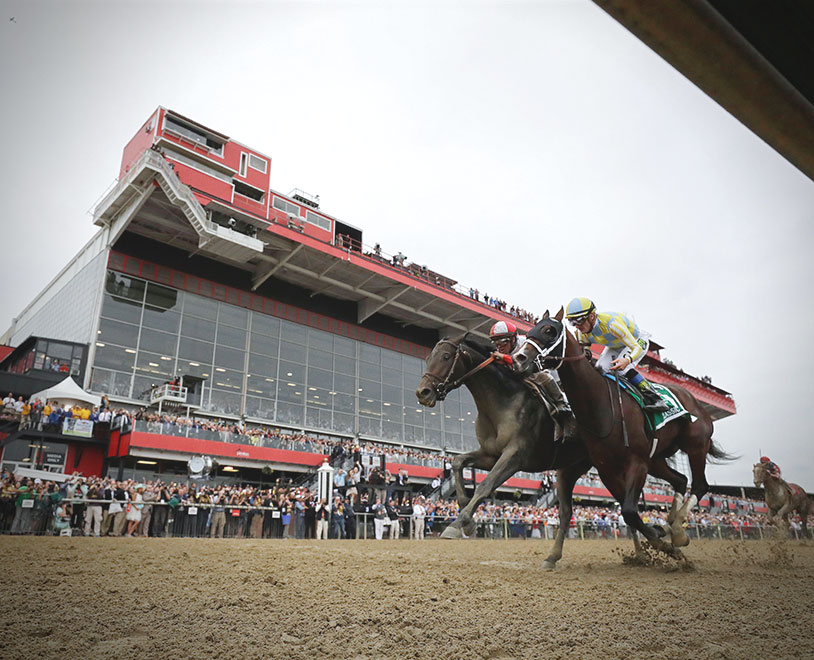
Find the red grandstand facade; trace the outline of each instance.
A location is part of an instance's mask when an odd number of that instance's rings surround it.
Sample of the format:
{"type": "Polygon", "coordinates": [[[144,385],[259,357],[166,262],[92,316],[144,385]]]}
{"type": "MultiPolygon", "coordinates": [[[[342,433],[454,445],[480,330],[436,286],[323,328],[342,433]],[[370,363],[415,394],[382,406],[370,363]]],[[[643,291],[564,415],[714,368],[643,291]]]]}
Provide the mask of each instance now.
{"type": "MultiPolygon", "coordinates": [[[[93,306],[84,311],[92,321],[67,339],[87,344],[89,355],[84,386],[122,405],[141,407],[153,386],[180,376],[192,382],[187,413],[348,439],[386,443],[453,454],[473,448],[475,408],[466,391],[454,392],[439,412],[418,409],[412,391],[422,370],[421,362],[439,338],[469,332],[487,340],[489,326],[498,320],[511,320],[523,331],[532,327],[528,321],[482,301],[453,278],[398,254],[391,256],[364,239],[362,230],[321,210],[319,198],[297,190],[284,194],[272,189],[271,157],[167,108],[157,107],[124,148],[118,180],[97,206],[93,218],[100,232],[45,292],[21,314],[10,334],[16,346],[30,335],[55,337],[64,324],[45,312],[78,277],[99,291],[93,306]],[[273,351],[261,347],[277,341],[273,351]]],[[[231,460],[241,469],[276,468],[309,471],[322,460],[315,454],[189,438],[137,426],[128,433],[115,432],[104,458],[110,465],[133,465],[140,459],[180,465],[192,454],[205,453],[231,460]]],[[[653,381],[682,384],[701,400],[715,420],[737,412],[730,394],[661,360],[655,349],[642,362],[653,381]]],[[[391,462],[393,470],[403,466],[415,479],[430,481],[440,468],[391,462]]],[[[539,482],[519,475],[505,486],[533,492],[539,482]]]]}

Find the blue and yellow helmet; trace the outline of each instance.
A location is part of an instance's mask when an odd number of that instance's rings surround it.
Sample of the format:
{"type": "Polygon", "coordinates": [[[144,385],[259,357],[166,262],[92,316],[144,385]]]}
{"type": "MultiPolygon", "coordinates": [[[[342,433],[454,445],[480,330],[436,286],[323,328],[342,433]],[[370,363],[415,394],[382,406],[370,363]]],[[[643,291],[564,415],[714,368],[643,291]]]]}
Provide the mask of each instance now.
{"type": "Polygon", "coordinates": [[[572,299],[568,304],[566,310],[566,319],[574,319],[586,316],[595,310],[596,308],[593,302],[589,299],[582,297],[578,297],[572,299]]]}

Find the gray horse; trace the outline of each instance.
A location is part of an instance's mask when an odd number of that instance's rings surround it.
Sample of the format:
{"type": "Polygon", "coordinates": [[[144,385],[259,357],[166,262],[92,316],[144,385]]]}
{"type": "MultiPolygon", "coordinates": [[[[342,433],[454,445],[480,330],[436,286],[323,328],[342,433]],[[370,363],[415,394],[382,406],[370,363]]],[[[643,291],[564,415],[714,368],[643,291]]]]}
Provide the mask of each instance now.
{"type": "Polygon", "coordinates": [[[472,513],[492,492],[518,471],[537,472],[557,469],[557,493],[559,497],[559,527],[551,553],[544,562],[544,568],[552,569],[561,557],[563,543],[569,527],[572,513],[572,492],[577,479],[592,466],[582,442],[554,442],[555,426],[545,407],[529,390],[518,377],[504,367],[491,363],[475,371],[479,366],[488,361],[492,349],[464,335],[454,340],[445,338],[438,342],[426,362],[427,369],[419,383],[416,393],[420,405],[432,407],[446,396],[447,392],[462,384],[469,389],[477,406],[476,433],[480,445],[477,450],[457,456],[453,462],[458,502],[461,508],[458,518],[442,534],[442,538],[460,538],[473,535],[476,528],[472,513]],[[465,466],[490,471],[469,499],[464,490],[462,472],[465,466]]]}
{"type": "Polygon", "coordinates": [[[753,465],[753,480],[756,487],[763,486],[764,490],[764,499],[769,509],[770,516],[779,529],[787,536],[789,527],[788,515],[796,510],[800,515],[802,523],[803,538],[808,538],[807,521],[808,516],[814,513],[814,504],[803,489],[798,485],[787,482],[778,476],[772,475],[764,462],[753,465]]]}

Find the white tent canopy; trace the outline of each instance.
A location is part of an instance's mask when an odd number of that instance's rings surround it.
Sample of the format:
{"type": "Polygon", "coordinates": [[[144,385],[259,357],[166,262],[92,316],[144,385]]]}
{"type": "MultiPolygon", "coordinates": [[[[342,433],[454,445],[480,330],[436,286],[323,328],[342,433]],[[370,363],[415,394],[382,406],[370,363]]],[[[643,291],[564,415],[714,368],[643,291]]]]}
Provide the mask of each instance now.
{"type": "Polygon", "coordinates": [[[32,395],[31,399],[39,399],[43,401],[51,401],[56,400],[61,404],[79,402],[90,404],[96,406],[100,405],[101,399],[99,396],[87,393],[69,376],[61,382],[53,386],[32,395]]]}

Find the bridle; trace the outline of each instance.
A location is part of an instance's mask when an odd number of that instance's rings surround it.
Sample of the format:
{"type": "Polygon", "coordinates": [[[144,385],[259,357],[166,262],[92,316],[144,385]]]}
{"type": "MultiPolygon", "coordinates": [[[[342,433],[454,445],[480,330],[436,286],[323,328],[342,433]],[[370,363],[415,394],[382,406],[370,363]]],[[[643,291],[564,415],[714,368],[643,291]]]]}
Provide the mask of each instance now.
{"type": "Polygon", "coordinates": [[[494,356],[490,356],[460,377],[452,381],[450,380],[458,362],[465,353],[462,343],[456,344],[449,340],[443,339],[436,344],[436,348],[443,343],[455,347],[455,354],[449,370],[446,376],[443,380],[438,376],[427,371],[422,375],[433,381],[433,388],[439,401],[443,401],[446,397],[448,393],[460,386],[465,380],[490,364],[495,360],[494,356]]]}
{"type": "Polygon", "coordinates": [[[543,369],[558,369],[564,362],[579,359],[583,359],[585,355],[575,356],[568,358],[565,356],[566,344],[565,326],[563,325],[559,336],[555,342],[547,348],[542,348],[536,340],[530,337],[526,337],[526,344],[530,344],[535,350],[537,354],[533,361],[543,369]],[[559,351],[559,355],[554,354],[558,346],[560,347],[559,351]],[[556,365],[551,362],[556,360],[556,365]]]}

